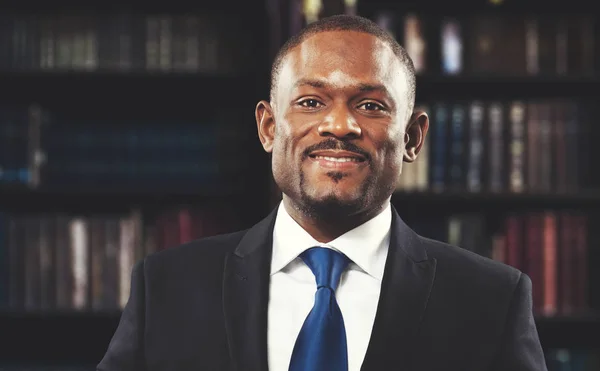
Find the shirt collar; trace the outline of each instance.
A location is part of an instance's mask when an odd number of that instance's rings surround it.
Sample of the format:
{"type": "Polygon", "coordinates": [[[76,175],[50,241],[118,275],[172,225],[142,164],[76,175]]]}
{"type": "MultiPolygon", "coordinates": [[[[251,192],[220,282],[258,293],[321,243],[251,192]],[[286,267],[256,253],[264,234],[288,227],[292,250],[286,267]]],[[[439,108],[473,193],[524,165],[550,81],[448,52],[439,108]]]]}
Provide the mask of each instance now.
{"type": "Polygon", "coordinates": [[[278,208],[273,234],[273,248],[271,266],[271,275],[283,269],[303,252],[311,247],[320,246],[332,248],[344,254],[357,266],[366,273],[377,279],[382,281],[389,244],[392,218],[391,205],[388,203],[383,211],[373,218],[361,225],[345,233],[334,240],[326,244],[318,242],[295,221],[285,209],[282,201],[278,208]]]}

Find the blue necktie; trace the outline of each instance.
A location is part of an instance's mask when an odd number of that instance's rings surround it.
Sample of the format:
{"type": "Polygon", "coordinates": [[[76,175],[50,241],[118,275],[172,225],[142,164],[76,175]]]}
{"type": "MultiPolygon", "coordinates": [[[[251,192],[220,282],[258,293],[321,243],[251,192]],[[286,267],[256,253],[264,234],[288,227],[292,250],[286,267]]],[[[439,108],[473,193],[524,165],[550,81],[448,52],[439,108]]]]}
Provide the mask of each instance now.
{"type": "Polygon", "coordinates": [[[341,275],[350,261],[344,255],[331,249],[316,247],[303,252],[300,256],[312,271],[316,278],[317,288],[314,306],[305,321],[296,341],[290,363],[289,371],[348,371],[348,360],[346,334],[342,315],[335,297],[335,290],[339,283],[341,275]]]}

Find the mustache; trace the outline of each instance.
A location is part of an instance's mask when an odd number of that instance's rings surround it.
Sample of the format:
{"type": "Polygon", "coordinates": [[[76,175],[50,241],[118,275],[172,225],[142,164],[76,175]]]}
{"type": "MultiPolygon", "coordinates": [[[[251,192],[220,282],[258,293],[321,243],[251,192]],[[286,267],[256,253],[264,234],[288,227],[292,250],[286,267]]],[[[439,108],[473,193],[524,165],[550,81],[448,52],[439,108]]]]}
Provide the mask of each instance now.
{"type": "Polygon", "coordinates": [[[319,150],[341,150],[351,152],[358,154],[362,156],[368,161],[370,161],[371,157],[367,151],[350,142],[337,140],[330,138],[318,143],[310,146],[306,148],[303,152],[303,161],[309,157],[310,153],[319,150]]]}

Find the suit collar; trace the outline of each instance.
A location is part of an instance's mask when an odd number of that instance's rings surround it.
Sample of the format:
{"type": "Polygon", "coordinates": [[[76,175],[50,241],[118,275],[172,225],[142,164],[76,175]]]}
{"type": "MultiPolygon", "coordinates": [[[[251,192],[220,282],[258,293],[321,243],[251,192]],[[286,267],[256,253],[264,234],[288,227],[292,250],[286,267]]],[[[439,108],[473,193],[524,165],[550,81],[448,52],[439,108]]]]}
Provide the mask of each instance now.
{"type": "Polygon", "coordinates": [[[271,250],[272,244],[272,233],[277,213],[277,209],[275,207],[268,216],[248,230],[234,251],[235,255],[242,259],[254,253],[258,253],[259,254],[264,253],[263,249],[271,250]]]}
{"type": "Polygon", "coordinates": [[[428,257],[422,239],[402,221],[394,208],[391,240],[372,334],[363,365],[361,369],[365,371],[385,369],[388,364],[401,365],[403,369],[411,369],[418,332],[429,298],[435,275],[436,265],[436,260],[428,257]]]}
{"type": "Polygon", "coordinates": [[[390,246],[393,246],[404,254],[405,254],[408,259],[415,263],[423,262],[429,260],[428,255],[420,237],[402,220],[394,206],[392,206],[392,233],[390,242],[390,246]]]}
{"type": "Polygon", "coordinates": [[[225,322],[231,358],[234,370],[255,371],[268,371],[267,345],[267,336],[270,269],[273,224],[275,220],[276,209],[269,216],[247,231],[235,250],[227,258],[225,263],[223,283],[223,303],[225,322]]]}
{"type": "MultiPolygon", "coordinates": [[[[428,258],[426,251],[419,236],[404,223],[394,208],[392,208],[392,228],[389,248],[378,307],[372,334],[362,370],[381,370],[381,365],[392,364],[405,365],[410,358],[422,317],[428,301],[435,273],[436,261],[428,258]]],[[[223,286],[223,302],[227,333],[232,361],[236,370],[268,370],[267,345],[267,336],[270,270],[272,247],[273,229],[277,213],[276,207],[266,218],[247,231],[234,252],[229,255],[225,263],[223,286]]]]}

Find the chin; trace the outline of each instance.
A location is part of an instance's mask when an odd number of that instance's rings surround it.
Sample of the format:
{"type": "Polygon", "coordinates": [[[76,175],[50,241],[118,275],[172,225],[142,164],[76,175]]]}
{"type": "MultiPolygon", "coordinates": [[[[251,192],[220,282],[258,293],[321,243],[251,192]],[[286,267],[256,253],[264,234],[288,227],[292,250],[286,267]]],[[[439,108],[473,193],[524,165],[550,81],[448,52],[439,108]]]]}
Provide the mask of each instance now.
{"type": "Polygon", "coordinates": [[[365,199],[366,198],[347,194],[343,195],[337,193],[329,192],[328,194],[319,196],[313,195],[303,194],[303,204],[306,209],[305,212],[322,218],[341,217],[354,214],[362,210],[364,206],[365,199]]]}
{"type": "Polygon", "coordinates": [[[360,212],[368,205],[370,191],[373,179],[369,177],[365,179],[359,179],[347,176],[343,173],[334,172],[330,172],[319,177],[311,178],[300,172],[300,189],[301,203],[305,213],[321,218],[329,217],[333,218],[342,217],[360,212]]]}

